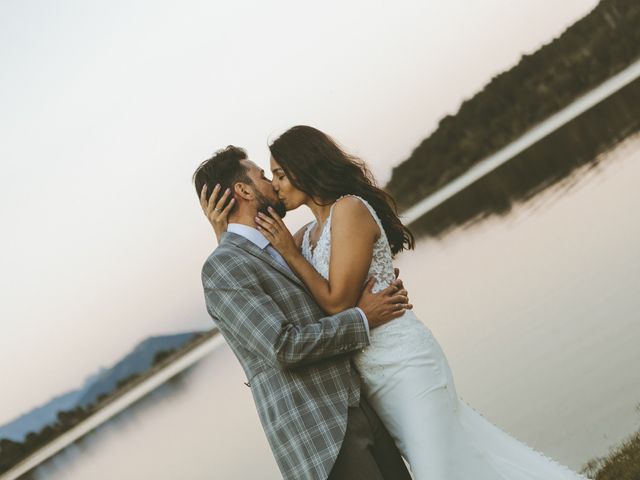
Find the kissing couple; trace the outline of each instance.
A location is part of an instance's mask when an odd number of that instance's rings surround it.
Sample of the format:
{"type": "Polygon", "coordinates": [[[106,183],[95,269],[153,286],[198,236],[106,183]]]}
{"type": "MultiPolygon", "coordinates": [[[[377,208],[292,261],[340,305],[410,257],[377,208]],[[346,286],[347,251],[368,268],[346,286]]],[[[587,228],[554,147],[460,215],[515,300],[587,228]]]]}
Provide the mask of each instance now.
{"type": "Polygon", "coordinates": [[[377,480],[564,480],[585,478],[532,449],[493,425],[458,397],[446,355],[426,325],[415,316],[408,295],[392,264],[394,254],[414,246],[413,236],[400,220],[392,197],[378,186],[363,161],[345,152],[330,136],[310,126],[295,126],[270,143],[271,178],[239,148],[230,145],[199,165],[193,177],[202,207],[218,238],[218,246],[203,265],[202,278],[207,310],[245,371],[265,434],[284,479],[377,480]],[[287,211],[306,205],[316,218],[293,235],[282,221],[287,211]]]}

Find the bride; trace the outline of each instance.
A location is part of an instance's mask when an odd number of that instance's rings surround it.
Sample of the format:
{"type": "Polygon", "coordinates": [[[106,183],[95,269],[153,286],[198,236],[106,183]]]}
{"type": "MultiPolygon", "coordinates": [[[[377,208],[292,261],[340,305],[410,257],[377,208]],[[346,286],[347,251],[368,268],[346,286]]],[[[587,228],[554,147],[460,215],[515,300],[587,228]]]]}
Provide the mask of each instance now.
{"type": "MultiPolygon", "coordinates": [[[[285,132],[270,145],[273,186],[288,211],[306,204],[316,218],[292,236],[281,219],[272,209],[269,216],[260,213],[256,220],[257,227],[306,285],[318,304],[330,315],[355,305],[363,285],[370,276],[375,277],[374,293],[387,287],[395,278],[391,257],[405,248],[413,248],[413,237],[397,216],[393,199],[375,185],[375,181],[363,162],[343,151],[329,136],[311,126],[296,126],[285,132]]],[[[490,423],[458,397],[446,357],[430,330],[409,309],[401,317],[370,332],[370,345],[353,358],[362,379],[363,391],[391,434],[416,480],[558,480],[585,478],[526,446],[490,423]]],[[[226,227],[227,194],[218,199],[216,192],[203,207],[218,237],[226,227]]]]}

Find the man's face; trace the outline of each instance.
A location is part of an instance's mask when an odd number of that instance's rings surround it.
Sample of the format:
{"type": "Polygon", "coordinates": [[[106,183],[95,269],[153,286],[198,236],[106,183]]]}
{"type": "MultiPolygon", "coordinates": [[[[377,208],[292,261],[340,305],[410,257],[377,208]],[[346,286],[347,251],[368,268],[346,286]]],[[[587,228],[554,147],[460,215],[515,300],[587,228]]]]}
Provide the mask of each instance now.
{"type": "Polygon", "coordinates": [[[247,176],[252,180],[256,198],[258,212],[268,215],[267,207],[272,207],[283,218],[286,214],[286,209],[283,204],[279,199],[277,194],[272,185],[271,180],[265,176],[265,172],[251,160],[246,159],[241,161],[247,170],[247,176]]]}

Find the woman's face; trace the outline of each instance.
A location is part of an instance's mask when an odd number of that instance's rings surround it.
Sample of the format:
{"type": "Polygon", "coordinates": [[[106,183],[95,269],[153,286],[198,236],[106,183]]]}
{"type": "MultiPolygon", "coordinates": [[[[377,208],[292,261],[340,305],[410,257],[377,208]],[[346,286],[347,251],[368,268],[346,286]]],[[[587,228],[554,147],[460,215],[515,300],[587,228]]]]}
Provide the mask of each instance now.
{"type": "Polygon", "coordinates": [[[278,196],[285,206],[287,211],[295,209],[304,204],[306,204],[309,198],[308,195],[296,188],[289,180],[286,174],[273,157],[272,156],[270,162],[272,174],[272,185],[278,195],[278,196]]]}

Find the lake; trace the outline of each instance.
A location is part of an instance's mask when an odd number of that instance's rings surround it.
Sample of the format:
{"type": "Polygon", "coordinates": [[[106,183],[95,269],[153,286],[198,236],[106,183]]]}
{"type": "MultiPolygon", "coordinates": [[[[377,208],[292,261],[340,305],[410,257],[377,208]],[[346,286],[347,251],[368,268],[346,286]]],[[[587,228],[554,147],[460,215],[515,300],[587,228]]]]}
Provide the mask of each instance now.
{"type": "MultiPolygon", "coordinates": [[[[417,250],[399,256],[397,262],[418,316],[430,327],[448,355],[460,395],[487,418],[526,443],[576,470],[593,457],[603,455],[640,427],[640,214],[640,137],[635,137],[618,146],[593,168],[588,168],[513,210],[506,217],[493,217],[466,229],[457,230],[441,238],[418,241],[417,250]]],[[[225,346],[34,470],[28,477],[35,479],[192,479],[281,478],[263,433],[242,370],[229,349],[225,346]]]]}

